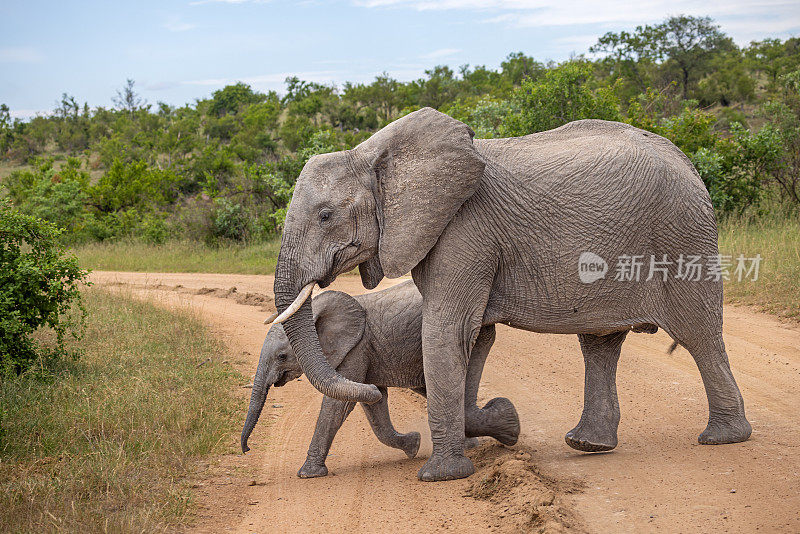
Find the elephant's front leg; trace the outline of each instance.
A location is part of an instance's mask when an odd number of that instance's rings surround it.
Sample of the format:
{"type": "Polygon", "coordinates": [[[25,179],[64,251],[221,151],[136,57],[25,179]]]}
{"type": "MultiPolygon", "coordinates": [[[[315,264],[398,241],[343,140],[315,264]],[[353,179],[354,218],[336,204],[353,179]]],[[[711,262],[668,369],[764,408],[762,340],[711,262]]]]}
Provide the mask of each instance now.
{"type": "Polygon", "coordinates": [[[423,356],[428,406],[428,415],[434,452],[418,474],[418,479],[425,481],[434,481],[464,478],[474,473],[474,465],[464,454],[465,422],[464,408],[465,382],[468,356],[472,341],[470,335],[454,324],[442,325],[438,321],[430,319],[427,315],[423,320],[423,356]]]}
{"type": "MultiPolygon", "coordinates": [[[[298,472],[299,478],[309,478],[326,476],[328,472],[325,462],[333,440],[338,431],[345,420],[355,407],[355,403],[336,400],[328,396],[324,396],[314,432],[305,463],[298,472]]],[[[336,369],[346,378],[360,382],[364,380],[367,370],[363,354],[352,351],[336,369]]]]}
{"type": "Polygon", "coordinates": [[[309,478],[326,476],[328,472],[325,461],[330,449],[333,439],[343,423],[354,407],[355,403],[336,400],[324,395],[312,440],[307,453],[307,457],[305,462],[298,472],[299,478],[309,478]]]}
{"type": "Polygon", "coordinates": [[[379,387],[379,391],[382,393],[383,397],[380,401],[371,405],[361,404],[373,431],[380,442],[388,446],[399,449],[404,451],[408,458],[414,458],[419,450],[421,435],[417,432],[411,432],[404,434],[399,433],[392,424],[388,407],[388,390],[384,387],[379,387]]]}
{"type": "Polygon", "coordinates": [[[506,445],[512,445],[517,442],[520,430],[519,418],[515,408],[509,399],[502,397],[493,398],[482,408],[477,407],[477,395],[486,359],[495,339],[495,325],[489,325],[481,328],[480,332],[469,357],[465,389],[465,434],[468,438],[483,436],[491,436],[506,445]]]}
{"type": "Polygon", "coordinates": [[[611,450],[617,446],[617,430],[620,418],[620,412],[616,387],[616,372],[622,344],[627,334],[627,330],[604,336],[590,335],[578,335],[585,362],[585,375],[584,408],[579,424],[565,435],[565,440],[569,446],[575,449],[588,452],[597,452],[611,450]]]}

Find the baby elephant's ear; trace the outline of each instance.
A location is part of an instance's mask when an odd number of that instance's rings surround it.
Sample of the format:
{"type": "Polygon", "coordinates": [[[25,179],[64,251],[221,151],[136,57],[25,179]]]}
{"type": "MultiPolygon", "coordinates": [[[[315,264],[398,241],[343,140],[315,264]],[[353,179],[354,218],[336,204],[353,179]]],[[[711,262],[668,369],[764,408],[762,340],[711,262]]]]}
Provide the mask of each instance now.
{"type": "Polygon", "coordinates": [[[319,340],[324,354],[332,367],[336,368],[361,339],[364,333],[366,312],[353,297],[345,293],[337,291],[326,291],[312,299],[312,308],[319,340]]]}

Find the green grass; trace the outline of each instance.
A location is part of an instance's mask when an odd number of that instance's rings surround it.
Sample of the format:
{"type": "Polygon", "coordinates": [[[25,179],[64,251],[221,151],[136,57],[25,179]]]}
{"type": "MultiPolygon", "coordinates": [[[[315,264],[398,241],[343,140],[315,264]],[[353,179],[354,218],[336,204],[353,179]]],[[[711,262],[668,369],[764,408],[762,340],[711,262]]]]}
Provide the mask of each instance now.
{"type": "Polygon", "coordinates": [[[199,242],[172,242],[161,245],[150,245],[137,241],[128,241],[93,243],[76,246],[74,251],[80,262],[82,267],[97,270],[154,272],[198,272],[244,274],[273,274],[280,246],[280,239],[268,242],[240,245],[234,244],[215,246],[209,246],[199,242]]]}
{"type": "Polygon", "coordinates": [[[172,312],[150,303],[96,289],[84,290],[88,316],[86,336],[80,344],[85,353],[79,361],[66,363],[48,380],[27,376],[0,381],[0,532],[148,532],[172,530],[192,517],[192,494],[188,480],[202,455],[223,452],[231,445],[223,445],[234,431],[244,408],[233,393],[243,377],[221,361],[225,348],[207,334],[199,320],[187,311],[172,312]]]}
{"type": "Polygon", "coordinates": [[[737,281],[733,279],[725,283],[725,293],[726,301],[754,306],[760,310],[795,320],[800,320],[800,216],[762,216],[756,220],[742,219],[730,219],[720,223],[719,241],[721,254],[731,254],[734,258],[741,254],[748,258],[760,254],[762,258],[758,280],[754,282],[750,280],[737,281]]]}

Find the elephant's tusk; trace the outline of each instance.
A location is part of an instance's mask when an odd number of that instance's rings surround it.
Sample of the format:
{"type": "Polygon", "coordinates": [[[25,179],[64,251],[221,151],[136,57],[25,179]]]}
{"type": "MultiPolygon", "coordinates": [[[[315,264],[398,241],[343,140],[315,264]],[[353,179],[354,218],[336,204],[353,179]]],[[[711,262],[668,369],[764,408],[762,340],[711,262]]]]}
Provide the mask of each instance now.
{"type": "Polygon", "coordinates": [[[316,283],[317,282],[312,282],[302,288],[300,292],[292,304],[282,313],[273,320],[270,326],[283,323],[298,311],[311,294],[316,283]]]}
{"type": "Polygon", "coordinates": [[[272,323],[278,316],[278,313],[276,312],[272,313],[267,319],[264,320],[264,324],[268,324],[272,323]]]}

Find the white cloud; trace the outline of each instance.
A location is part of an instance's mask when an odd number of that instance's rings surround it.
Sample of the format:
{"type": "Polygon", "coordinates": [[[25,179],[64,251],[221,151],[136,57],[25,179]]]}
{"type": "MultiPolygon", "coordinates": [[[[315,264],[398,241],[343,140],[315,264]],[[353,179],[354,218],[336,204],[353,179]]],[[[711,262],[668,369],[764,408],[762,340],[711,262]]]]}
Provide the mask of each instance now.
{"type": "Polygon", "coordinates": [[[420,58],[426,60],[433,60],[445,58],[449,57],[461,52],[461,49],[449,48],[441,48],[428,53],[421,55],[420,58]]]}
{"type": "Polygon", "coordinates": [[[172,89],[179,85],[179,84],[175,82],[165,81],[156,81],[156,82],[143,83],[143,88],[149,91],[164,91],[172,89]]]}
{"type": "Polygon", "coordinates": [[[573,25],[593,25],[611,29],[623,26],[629,27],[659,21],[671,15],[684,14],[698,16],[710,16],[738,41],[746,41],[745,37],[793,33],[800,33],[800,11],[796,0],[707,0],[701,3],[694,0],[643,0],[636,2],[625,0],[608,0],[601,2],[586,0],[555,2],[547,0],[352,0],[355,5],[368,8],[406,8],[420,11],[433,10],[467,10],[484,12],[488,14],[484,21],[519,28],[554,27],[573,25]]]}
{"type": "Polygon", "coordinates": [[[52,112],[50,110],[30,109],[12,109],[8,112],[12,118],[17,118],[25,120],[33,118],[37,116],[45,116],[50,114],[52,112]]]}
{"type": "Polygon", "coordinates": [[[21,47],[6,47],[0,48],[0,63],[36,63],[44,60],[44,56],[34,48],[29,46],[23,46],[21,47]]]}
{"type": "Polygon", "coordinates": [[[243,82],[259,90],[273,90],[283,88],[286,77],[296,76],[302,80],[312,82],[325,84],[340,83],[350,79],[347,72],[341,71],[308,71],[306,72],[285,72],[255,75],[232,78],[212,78],[181,81],[181,85],[191,85],[213,87],[221,87],[239,82],[243,82]]]}
{"type": "MultiPolygon", "coordinates": [[[[399,63],[371,70],[365,69],[359,71],[345,70],[326,70],[270,73],[239,77],[226,77],[189,80],[178,82],[179,85],[186,85],[206,87],[213,90],[238,82],[243,82],[260,91],[274,90],[280,93],[285,90],[285,79],[290,76],[296,76],[302,80],[328,85],[335,85],[341,88],[345,82],[360,83],[370,83],[385,70],[392,77],[402,81],[408,81],[424,75],[424,70],[430,65],[418,64],[403,64],[399,63]]],[[[160,82],[157,86],[168,86],[167,82],[160,82]]]]}

